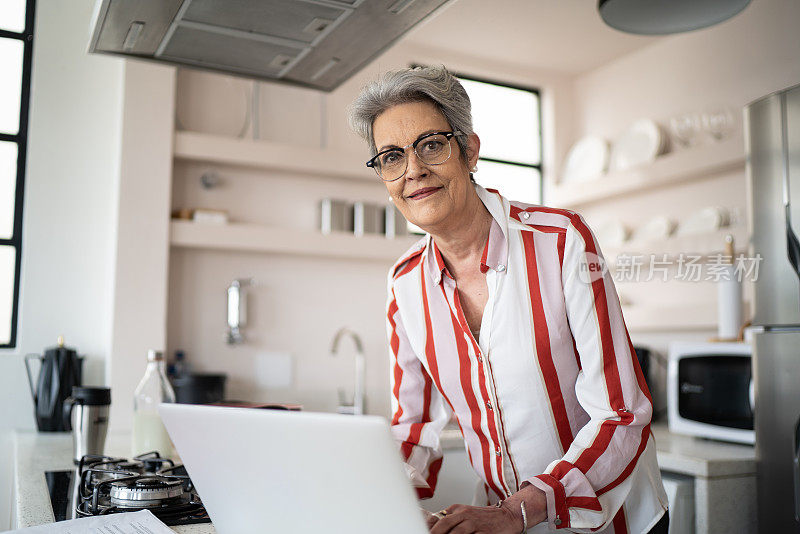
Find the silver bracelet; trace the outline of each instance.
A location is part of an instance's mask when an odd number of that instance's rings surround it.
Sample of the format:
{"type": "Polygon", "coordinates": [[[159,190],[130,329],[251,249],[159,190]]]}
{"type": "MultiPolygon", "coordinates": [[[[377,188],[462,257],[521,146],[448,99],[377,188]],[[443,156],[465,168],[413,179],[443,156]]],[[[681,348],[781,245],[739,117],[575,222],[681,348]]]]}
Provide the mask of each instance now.
{"type": "MultiPolygon", "coordinates": [[[[520,508],[523,521],[523,528],[520,534],[526,534],[528,527],[527,516],[525,508],[525,504],[524,501],[520,503],[520,508]]],[[[499,508],[502,507],[503,501],[499,501],[495,506],[499,508]]]]}

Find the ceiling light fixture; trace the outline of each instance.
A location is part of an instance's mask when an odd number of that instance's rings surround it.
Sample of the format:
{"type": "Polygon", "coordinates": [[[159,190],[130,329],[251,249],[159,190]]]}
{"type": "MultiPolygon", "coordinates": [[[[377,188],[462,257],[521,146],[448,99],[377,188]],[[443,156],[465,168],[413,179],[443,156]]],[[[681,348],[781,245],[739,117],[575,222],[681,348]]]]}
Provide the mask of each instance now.
{"type": "Polygon", "coordinates": [[[598,7],[601,16],[605,23],[614,28],[629,33],[647,35],[663,35],[684,32],[708,27],[726,20],[739,13],[749,4],[750,0],[599,0],[598,7]]]}

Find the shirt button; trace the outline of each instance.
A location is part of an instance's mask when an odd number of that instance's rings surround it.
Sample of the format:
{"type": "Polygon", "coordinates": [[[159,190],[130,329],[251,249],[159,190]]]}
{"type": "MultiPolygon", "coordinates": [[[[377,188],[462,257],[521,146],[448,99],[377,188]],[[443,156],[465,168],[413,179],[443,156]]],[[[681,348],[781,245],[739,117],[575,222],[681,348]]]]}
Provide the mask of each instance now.
{"type": "Polygon", "coordinates": [[[504,272],[506,268],[505,265],[501,264],[497,266],[497,271],[500,272],[504,272]]]}
{"type": "Polygon", "coordinates": [[[483,361],[482,357],[483,356],[479,355],[477,357],[478,362],[482,363],[483,361]]]}
{"type": "Polygon", "coordinates": [[[559,518],[555,518],[554,523],[556,526],[560,526],[562,523],[561,519],[559,518]]]}
{"type": "Polygon", "coordinates": [[[501,451],[500,447],[497,447],[495,452],[497,457],[501,456],[501,451]]]}
{"type": "Polygon", "coordinates": [[[487,400],[486,405],[489,410],[493,410],[493,409],[492,405],[490,401],[488,401],[487,400]]]}
{"type": "Polygon", "coordinates": [[[524,219],[528,219],[530,215],[528,212],[523,212],[522,214],[522,218],[524,219]]]}

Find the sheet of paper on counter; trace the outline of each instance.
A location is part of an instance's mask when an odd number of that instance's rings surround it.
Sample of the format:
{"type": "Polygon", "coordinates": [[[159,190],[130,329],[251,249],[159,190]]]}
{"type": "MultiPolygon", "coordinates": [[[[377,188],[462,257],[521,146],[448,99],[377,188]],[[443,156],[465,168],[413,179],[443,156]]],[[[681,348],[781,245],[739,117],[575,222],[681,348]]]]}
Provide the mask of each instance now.
{"type": "Polygon", "coordinates": [[[11,531],[5,534],[138,534],[173,534],[175,533],[148,510],[133,512],[117,513],[58,522],[11,531]]]}

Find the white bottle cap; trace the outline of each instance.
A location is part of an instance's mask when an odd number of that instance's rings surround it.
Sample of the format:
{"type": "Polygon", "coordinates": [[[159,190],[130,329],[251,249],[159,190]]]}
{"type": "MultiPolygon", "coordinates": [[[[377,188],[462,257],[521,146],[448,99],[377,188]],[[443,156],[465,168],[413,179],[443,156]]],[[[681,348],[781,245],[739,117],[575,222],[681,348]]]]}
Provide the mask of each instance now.
{"type": "Polygon", "coordinates": [[[151,349],[149,350],[148,351],[147,358],[148,362],[155,361],[163,361],[163,353],[160,351],[152,349],[151,349]]]}

